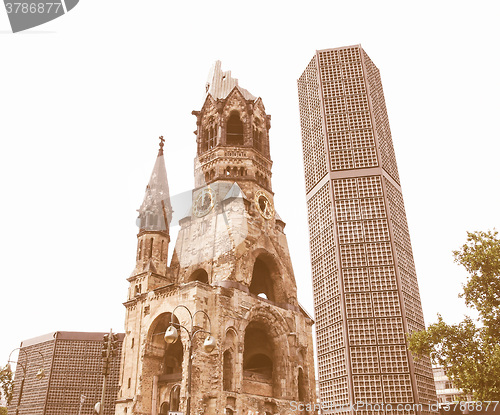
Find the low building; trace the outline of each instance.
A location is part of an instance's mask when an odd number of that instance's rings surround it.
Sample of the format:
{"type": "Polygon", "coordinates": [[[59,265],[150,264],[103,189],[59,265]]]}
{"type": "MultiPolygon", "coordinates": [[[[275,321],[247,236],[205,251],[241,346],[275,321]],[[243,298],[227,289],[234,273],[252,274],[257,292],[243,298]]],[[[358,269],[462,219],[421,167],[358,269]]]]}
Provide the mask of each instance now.
{"type": "Polygon", "coordinates": [[[443,406],[443,404],[460,401],[470,401],[472,398],[469,396],[464,394],[463,391],[455,387],[450,379],[447,377],[445,367],[437,366],[433,368],[433,373],[436,390],[438,401],[439,407],[443,406]]]}
{"type": "MultiPolygon", "coordinates": [[[[21,342],[14,383],[13,397],[8,408],[8,415],[64,415],[68,414],[81,415],[95,415],[94,406],[101,398],[103,379],[103,360],[102,356],[103,344],[103,336],[107,333],[68,332],[58,331],[21,342]],[[44,377],[37,376],[42,368],[44,372],[44,377]]],[[[105,398],[104,415],[114,415],[115,400],[117,395],[119,379],[119,357],[111,358],[105,398]]],[[[120,356],[124,334],[118,334],[117,355],[120,356]]]]}

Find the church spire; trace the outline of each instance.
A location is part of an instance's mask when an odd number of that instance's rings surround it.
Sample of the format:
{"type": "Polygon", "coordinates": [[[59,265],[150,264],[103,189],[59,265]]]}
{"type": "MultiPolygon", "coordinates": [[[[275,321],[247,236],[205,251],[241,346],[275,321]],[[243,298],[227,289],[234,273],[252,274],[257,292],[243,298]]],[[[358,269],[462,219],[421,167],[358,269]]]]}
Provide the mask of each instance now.
{"type": "Polygon", "coordinates": [[[169,227],[172,217],[172,213],[167,176],[163,152],[164,140],[163,136],[160,136],[160,146],[158,154],[149,182],[147,186],[143,202],[139,210],[138,225],[142,231],[160,231],[169,232],[169,227]]]}

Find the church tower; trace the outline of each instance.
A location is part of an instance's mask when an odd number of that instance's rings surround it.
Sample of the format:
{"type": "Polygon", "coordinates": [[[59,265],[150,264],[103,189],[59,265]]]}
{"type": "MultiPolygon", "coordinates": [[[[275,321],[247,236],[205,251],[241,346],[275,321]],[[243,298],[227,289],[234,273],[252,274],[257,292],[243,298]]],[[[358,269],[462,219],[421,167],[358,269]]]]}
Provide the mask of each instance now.
{"type": "Polygon", "coordinates": [[[170,223],[172,215],[162,149],[158,157],[139,214],[137,263],[132,275],[126,307],[125,338],[123,346],[120,386],[116,414],[155,415],[176,411],[193,414],[286,414],[304,405],[315,403],[315,385],[311,319],[298,303],[296,285],[284,231],[285,224],[275,210],[271,182],[271,165],[269,142],[270,116],[266,114],[262,101],[240,87],[230,72],[222,72],[220,62],[215,62],[206,87],[206,98],[200,111],[194,111],[197,121],[197,155],[195,159],[195,184],[190,208],[173,206],[173,210],[188,211],[179,222],[180,228],[171,262],[167,265],[170,223]],[[215,341],[215,348],[206,350],[202,343],[208,333],[215,341]],[[172,322],[179,335],[177,341],[170,340],[172,322]],[[191,336],[197,330],[200,335],[191,336]]]}

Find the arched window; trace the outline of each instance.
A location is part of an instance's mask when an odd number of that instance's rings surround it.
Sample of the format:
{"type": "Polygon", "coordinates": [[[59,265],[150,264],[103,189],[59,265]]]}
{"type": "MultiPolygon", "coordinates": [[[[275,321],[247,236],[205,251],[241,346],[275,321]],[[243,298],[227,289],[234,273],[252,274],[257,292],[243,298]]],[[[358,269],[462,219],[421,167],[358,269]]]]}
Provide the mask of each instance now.
{"type": "Polygon", "coordinates": [[[182,373],[182,369],[183,351],[182,342],[178,339],[177,341],[171,344],[166,345],[165,353],[164,355],[163,374],[167,375],[180,374],[182,373]]]}
{"type": "Polygon", "coordinates": [[[140,285],[136,285],[135,287],[134,296],[136,296],[140,294],[141,294],[141,290],[142,286],[140,285]]]}
{"type": "Polygon", "coordinates": [[[163,402],[160,407],[160,415],[168,415],[169,413],[169,402],[163,402]]]}
{"type": "MultiPolygon", "coordinates": [[[[152,365],[150,370],[154,370],[159,375],[166,375],[172,378],[181,378],[182,374],[183,350],[183,345],[181,339],[171,344],[167,344],[164,340],[164,334],[168,327],[172,324],[178,323],[177,318],[170,313],[162,313],[155,321],[152,325],[152,331],[150,335],[149,347],[145,350],[151,351],[151,359],[147,359],[147,365],[152,365]],[[160,366],[157,358],[162,357],[160,366]],[[160,372],[157,372],[160,367],[162,368],[160,372]]],[[[147,353],[145,357],[149,357],[147,353]]]]}
{"type": "Polygon", "coordinates": [[[190,276],[189,281],[200,281],[200,282],[208,284],[209,283],[208,278],[208,273],[203,269],[198,269],[190,276]]]}
{"type": "Polygon", "coordinates": [[[304,375],[303,369],[299,367],[298,374],[298,401],[303,402],[306,400],[306,395],[307,397],[306,391],[304,375]]]}
{"type": "Polygon", "coordinates": [[[245,332],[244,342],[243,365],[243,391],[247,393],[251,393],[263,396],[274,396],[274,349],[273,344],[265,328],[260,324],[251,322],[248,326],[245,332]]]}
{"type": "Polygon", "coordinates": [[[233,358],[232,354],[230,350],[226,350],[223,355],[223,387],[225,391],[233,391],[233,371],[234,367],[233,358]]]}
{"type": "Polygon", "coordinates": [[[259,258],[255,261],[250,288],[250,293],[261,296],[272,301],[275,301],[274,293],[273,280],[269,268],[263,260],[259,258]]]}
{"type": "Polygon", "coordinates": [[[230,115],[227,122],[226,139],[226,144],[231,145],[243,145],[244,142],[243,137],[243,124],[237,111],[233,111],[230,115]]]}
{"type": "Polygon", "coordinates": [[[178,385],[174,385],[170,392],[170,411],[173,412],[179,411],[180,399],[180,386],[178,385]]]}
{"type": "Polygon", "coordinates": [[[151,258],[153,253],[153,238],[150,238],[149,251],[149,258],[151,258]]]}
{"type": "Polygon", "coordinates": [[[262,135],[263,137],[262,131],[254,127],[253,134],[253,145],[256,150],[261,151],[262,151],[262,135]]]}
{"type": "Polygon", "coordinates": [[[216,127],[211,127],[208,131],[208,149],[215,147],[216,143],[216,127]]]}

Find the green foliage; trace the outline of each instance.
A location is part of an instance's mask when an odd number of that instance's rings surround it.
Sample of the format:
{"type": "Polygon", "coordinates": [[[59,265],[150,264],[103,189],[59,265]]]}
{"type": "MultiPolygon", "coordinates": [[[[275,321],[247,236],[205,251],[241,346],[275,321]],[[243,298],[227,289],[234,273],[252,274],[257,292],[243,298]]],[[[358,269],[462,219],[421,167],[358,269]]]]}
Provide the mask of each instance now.
{"type": "Polygon", "coordinates": [[[464,266],[470,274],[460,296],[464,298],[467,306],[477,309],[479,316],[479,328],[470,317],[466,317],[460,324],[447,325],[438,314],[438,322],[431,325],[425,330],[413,333],[408,339],[409,349],[417,355],[430,355],[433,362],[446,368],[448,376],[456,386],[468,394],[472,394],[476,400],[500,400],[500,242],[497,231],[468,232],[467,242],[457,251],[453,252],[456,262],[464,266]]]}
{"type": "MultiPolygon", "coordinates": [[[[0,384],[1,390],[7,401],[9,405],[12,398],[13,392],[13,374],[8,365],[0,370],[0,384]]],[[[1,411],[0,414],[1,415],[1,411]]]]}
{"type": "Polygon", "coordinates": [[[490,232],[482,232],[468,233],[467,243],[463,245],[461,249],[453,252],[456,262],[464,266],[470,275],[466,283],[463,287],[464,291],[460,296],[464,298],[467,306],[475,308],[479,313],[481,322],[488,328],[491,335],[496,336],[500,336],[500,241],[498,238],[498,231],[490,232]]]}

